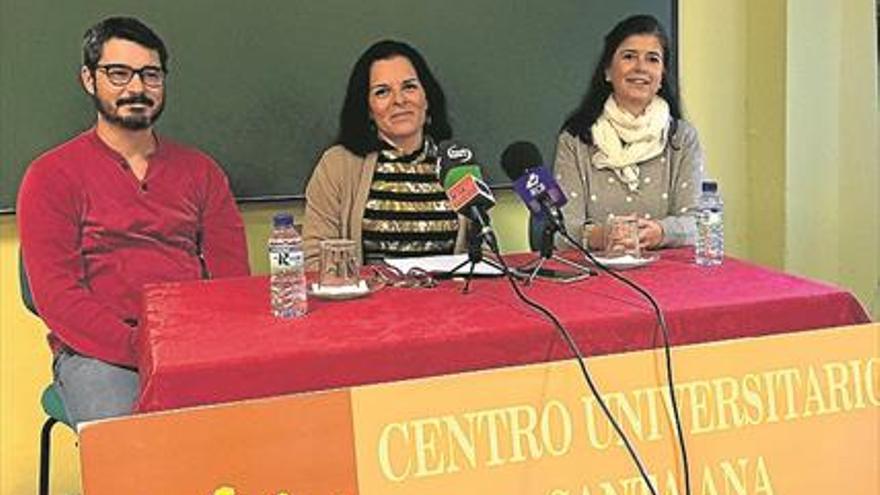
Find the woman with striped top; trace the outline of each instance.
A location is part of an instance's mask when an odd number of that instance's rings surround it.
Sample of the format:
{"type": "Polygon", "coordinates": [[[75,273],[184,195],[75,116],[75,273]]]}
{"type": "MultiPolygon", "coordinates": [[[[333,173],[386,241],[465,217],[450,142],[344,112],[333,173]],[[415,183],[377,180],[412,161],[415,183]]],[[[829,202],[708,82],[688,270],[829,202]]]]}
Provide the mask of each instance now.
{"type": "Polygon", "coordinates": [[[436,161],[433,157],[434,142],[451,138],[444,94],[422,56],[412,47],[402,42],[385,40],[374,44],[364,52],[355,64],[350,77],[342,110],[336,144],[324,152],[313,173],[306,190],[306,211],[304,229],[305,249],[308,266],[314,267],[318,259],[321,240],[343,238],[355,240],[362,262],[391,257],[408,257],[451,253],[463,245],[465,222],[450,207],[438,178],[436,161]]]}

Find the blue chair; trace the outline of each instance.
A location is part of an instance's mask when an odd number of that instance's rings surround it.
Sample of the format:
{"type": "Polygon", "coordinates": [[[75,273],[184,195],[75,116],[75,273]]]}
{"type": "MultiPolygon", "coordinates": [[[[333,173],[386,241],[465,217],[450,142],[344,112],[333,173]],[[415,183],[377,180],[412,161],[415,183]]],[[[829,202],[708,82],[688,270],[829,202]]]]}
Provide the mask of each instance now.
{"type": "MultiPolygon", "coordinates": [[[[40,437],[40,451],[39,480],[38,491],[39,495],[49,495],[49,471],[51,448],[51,433],[55,424],[59,422],[73,428],[68,418],[60,395],[54,383],[45,388],[41,397],[41,405],[47,417],[42,427],[40,437]]],[[[19,252],[19,275],[22,298],[25,307],[35,315],[39,316],[38,312],[34,303],[25,268],[19,252]]]]}

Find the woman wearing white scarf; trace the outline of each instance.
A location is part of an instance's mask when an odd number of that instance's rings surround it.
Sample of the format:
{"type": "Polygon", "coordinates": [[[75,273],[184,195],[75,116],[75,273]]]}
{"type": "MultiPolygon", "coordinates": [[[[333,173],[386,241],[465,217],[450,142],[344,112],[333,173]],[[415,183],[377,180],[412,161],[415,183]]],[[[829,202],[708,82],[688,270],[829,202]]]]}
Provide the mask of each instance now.
{"type": "Polygon", "coordinates": [[[682,119],[677,89],[665,69],[670,56],[668,39],[661,25],[652,16],[633,16],[622,21],[606,36],[603,54],[594,72],[590,87],[581,105],[566,121],[559,139],[555,167],[559,182],[570,198],[563,210],[569,232],[575,234],[584,228],[591,248],[600,249],[603,243],[602,226],[609,215],[637,215],[641,247],[649,249],[692,244],[695,232],[693,213],[702,180],[703,157],[695,129],[682,119]]]}

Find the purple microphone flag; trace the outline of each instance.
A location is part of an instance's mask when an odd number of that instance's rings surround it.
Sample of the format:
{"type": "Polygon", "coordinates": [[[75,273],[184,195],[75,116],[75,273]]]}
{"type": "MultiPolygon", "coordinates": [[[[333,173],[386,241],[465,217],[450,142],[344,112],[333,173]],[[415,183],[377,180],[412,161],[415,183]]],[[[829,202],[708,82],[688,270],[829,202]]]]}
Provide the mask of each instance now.
{"type": "Polygon", "coordinates": [[[538,167],[530,168],[513,183],[514,190],[523,200],[531,212],[537,215],[543,215],[542,203],[559,208],[567,202],[567,198],[560,188],[558,183],[547,168],[539,165],[538,167]]]}

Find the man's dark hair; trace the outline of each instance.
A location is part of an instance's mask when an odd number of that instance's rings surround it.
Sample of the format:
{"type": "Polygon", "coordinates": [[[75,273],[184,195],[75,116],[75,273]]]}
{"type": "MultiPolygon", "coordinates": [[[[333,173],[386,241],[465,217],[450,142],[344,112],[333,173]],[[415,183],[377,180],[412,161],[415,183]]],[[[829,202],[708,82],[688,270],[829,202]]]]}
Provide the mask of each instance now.
{"type": "Polygon", "coordinates": [[[369,153],[381,149],[381,145],[376,128],[371,123],[368,99],[370,69],[376,60],[385,60],[398,56],[406,57],[414,67],[425,92],[428,104],[424,133],[438,142],[452,137],[452,131],[448,119],[445,95],[423,57],[411,46],[402,42],[390,40],[384,40],[371,45],[358,59],[351,72],[342,109],[336,142],[355,154],[363,157],[369,153]]]}
{"type": "Polygon", "coordinates": [[[147,48],[158,52],[162,70],[168,71],[167,63],[169,56],[165,44],[155,32],[137,19],[129,17],[110,17],[99,22],[86,31],[83,38],[83,65],[87,67],[94,72],[102,55],[104,45],[109,39],[116,38],[131,41],[147,48]]]}
{"type": "Polygon", "coordinates": [[[580,105],[565,121],[562,128],[588,144],[592,143],[591,128],[603,112],[605,102],[613,92],[612,84],[605,79],[605,72],[611,65],[614,54],[619,46],[631,35],[655,35],[660,42],[663,51],[664,69],[658,95],[667,102],[673,122],[671,136],[674,132],[676,121],[682,117],[679,91],[669,66],[672,56],[669,38],[660,22],[655,17],[648,15],[636,15],[627,18],[620,22],[605,36],[603,52],[594,69],[590,85],[580,105]]]}

